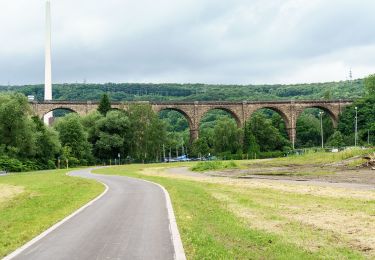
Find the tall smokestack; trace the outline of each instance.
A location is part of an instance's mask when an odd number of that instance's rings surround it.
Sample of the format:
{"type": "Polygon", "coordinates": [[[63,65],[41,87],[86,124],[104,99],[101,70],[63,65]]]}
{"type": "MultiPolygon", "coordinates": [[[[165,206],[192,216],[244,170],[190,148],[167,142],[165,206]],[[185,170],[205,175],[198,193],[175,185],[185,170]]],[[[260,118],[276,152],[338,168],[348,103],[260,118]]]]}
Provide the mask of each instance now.
{"type": "MultiPolygon", "coordinates": [[[[52,72],[51,51],[51,5],[49,0],[47,0],[46,3],[46,28],[45,49],[45,81],[44,100],[52,100],[52,72]]],[[[49,125],[50,121],[50,120],[53,116],[53,112],[48,112],[44,117],[44,122],[49,125]]]]}

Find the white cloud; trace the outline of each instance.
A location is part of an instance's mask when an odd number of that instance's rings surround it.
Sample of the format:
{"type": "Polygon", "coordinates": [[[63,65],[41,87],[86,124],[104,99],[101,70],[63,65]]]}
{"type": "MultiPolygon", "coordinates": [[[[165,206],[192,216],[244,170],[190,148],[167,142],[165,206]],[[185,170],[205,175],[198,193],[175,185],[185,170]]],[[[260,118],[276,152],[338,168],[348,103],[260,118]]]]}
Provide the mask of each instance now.
{"type": "MultiPolygon", "coordinates": [[[[82,81],[85,77],[90,82],[191,82],[239,84],[260,83],[287,83],[344,80],[351,67],[355,77],[362,77],[375,71],[375,36],[372,32],[375,24],[375,2],[371,0],[330,0],[275,0],[269,1],[249,0],[157,0],[108,0],[104,1],[94,0],[52,0],[53,26],[53,79],[58,82],[69,82],[82,81]]],[[[14,84],[43,83],[44,0],[0,0],[0,33],[0,85],[9,82],[14,84]]]]}

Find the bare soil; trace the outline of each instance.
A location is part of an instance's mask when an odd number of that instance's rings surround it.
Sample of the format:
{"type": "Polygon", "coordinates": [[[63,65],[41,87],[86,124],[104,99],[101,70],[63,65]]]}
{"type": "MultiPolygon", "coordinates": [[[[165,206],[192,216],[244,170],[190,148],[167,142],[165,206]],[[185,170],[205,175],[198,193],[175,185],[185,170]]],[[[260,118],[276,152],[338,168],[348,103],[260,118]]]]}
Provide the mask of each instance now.
{"type": "Polygon", "coordinates": [[[24,192],[24,188],[20,186],[16,186],[4,184],[0,184],[0,204],[9,200],[13,198],[19,194],[24,192]]]}

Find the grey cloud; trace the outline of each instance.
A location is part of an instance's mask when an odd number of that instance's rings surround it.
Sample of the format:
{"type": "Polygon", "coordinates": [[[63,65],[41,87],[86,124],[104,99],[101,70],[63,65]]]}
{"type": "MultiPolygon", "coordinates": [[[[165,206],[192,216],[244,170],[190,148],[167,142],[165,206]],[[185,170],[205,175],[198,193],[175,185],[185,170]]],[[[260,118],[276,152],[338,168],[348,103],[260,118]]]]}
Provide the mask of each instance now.
{"type": "MultiPolygon", "coordinates": [[[[126,81],[149,82],[191,82],[240,84],[257,83],[299,82],[344,79],[350,67],[356,66],[358,78],[375,69],[374,49],[375,45],[375,36],[371,31],[375,24],[375,3],[370,0],[339,0],[325,1],[292,0],[254,1],[236,0],[183,0],[177,1],[167,0],[153,1],[147,0],[129,1],[111,0],[107,1],[89,0],[75,1],[71,0],[53,1],[53,79],[58,82],[76,82],[86,78],[91,82],[122,82],[126,81]],[[330,71],[318,71],[319,66],[330,71]],[[309,75],[311,71],[315,72],[314,77],[309,75]]],[[[43,82],[43,70],[44,0],[7,0],[0,3],[0,9],[9,12],[1,14],[0,22],[11,21],[10,27],[0,29],[0,34],[5,40],[0,42],[0,84],[5,84],[9,81],[18,84],[43,82]],[[12,17],[21,5],[17,18],[12,17]]]]}

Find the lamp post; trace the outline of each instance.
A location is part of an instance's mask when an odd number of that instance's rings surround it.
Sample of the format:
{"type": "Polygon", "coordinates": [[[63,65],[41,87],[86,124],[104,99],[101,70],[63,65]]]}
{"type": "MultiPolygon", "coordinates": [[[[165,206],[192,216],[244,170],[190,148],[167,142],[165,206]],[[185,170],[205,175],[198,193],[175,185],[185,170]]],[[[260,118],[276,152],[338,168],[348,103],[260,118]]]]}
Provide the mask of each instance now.
{"type": "Polygon", "coordinates": [[[324,141],[323,130],[322,117],[324,113],[325,112],[319,112],[320,117],[320,121],[321,135],[321,147],[323,150],[324,146],[324,141]]]}
{"type": "Polygon", "coordinates": [[[358,107],[355,107],[355,146],[357,146],[358,138],[358,107]]]}

